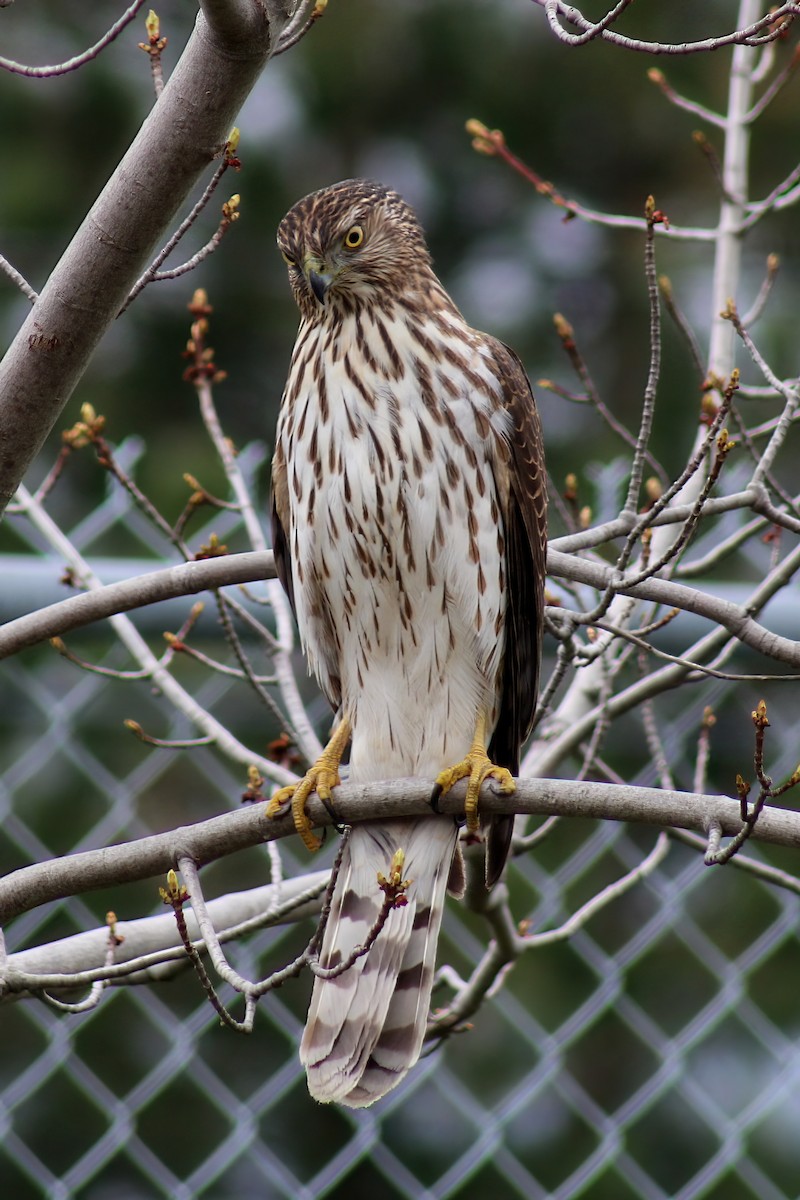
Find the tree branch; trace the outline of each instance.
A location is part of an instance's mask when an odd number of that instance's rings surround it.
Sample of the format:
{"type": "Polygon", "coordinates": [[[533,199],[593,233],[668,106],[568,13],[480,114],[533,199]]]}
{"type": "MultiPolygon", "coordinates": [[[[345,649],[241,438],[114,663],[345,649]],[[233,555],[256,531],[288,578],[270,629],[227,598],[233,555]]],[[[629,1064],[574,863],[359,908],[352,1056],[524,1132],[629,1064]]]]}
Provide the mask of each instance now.
{"type": "Polygon", "coordinates": [[[544,9],[550,28],[559,40],[570,46],[582,46],[598,37],[625,49],[653,55],[684,55],[713,51],[728,45],[753,47],[771,42],[782,36],[796,15],[800,15],[800,6],[796,3],[785,3],[756,20],[742,22],[741,26],[730,33],[691,42],[675,43],[655,42],[632,38],[613,31],[609,27],[628,5],[621,0],[598,22],[590,22],[577,7],[562,0],[532,0],[544,9]],[[582,32],[576,34],[571,33],[560,24],[560,18],[574,25],[582,32]]]}
{"type": "MultiPolygon", "coordinates": [[[[0,921],[5,922],[46,902],[164,874],[183,856],[201,866],[262,842],[294,835],[291,812],[271,820],[266,817],[266,805],[260,804],[121,845],[75,854],[18,869],[0,880],[0,921]]],[[[685,829],[704,834],[714,820],[726,836],[735,836],[742,827],[739,801],[729,797],[573,780],[547,780],[520,778],[515,793],[498,796],[487,783],[480,792],[481,811],[613,820],[685,829]]],[[[332,796],[337,820],[346,823],[430,815],[431,780],[408,779],[338,787],[332,796]]],[[[800,813],[768,806],[761,814],[752,834],[754,840],[796,848],[800,848],[800,813]]],[[[462,818],[466,785],[461,783],[440,800],[440,812],[462,818]]],[[[328,827],[334,820],[321,802],[313,795],[307,805],[308,814],[315,827],[328,827]]]]}
{"type": "Polygon", "coordinates": [[[135,0],[129,7],[95,44],[80,54],[60,64],[41,66],[28,66],[0,56],[0,68],[14,74],[35,78],[47,78],[65,74],[78,69],[99,55],[101,51],[111,44],[134,18],[139,10],[143,6],[144,0],[135,0]]]}
{"type": "Polygon", "coordinates": [[[201,12],[186,48],[169,81],[129,149],[63,255],[0,365],[0,514],[6,506],[83,373],[92,354],[191,188],[225,143],[237,113],[263,69],[290,14],[282,0],[241,0],[237,3],[217,1],[209,6],[208,20],[201,12]]]}
{"type": "MultiPolygon", "coordinates": [[[[108,617],[154,603],[215,588],[274,578],[274,564],[271,551],[241,553],[176,565],[113,584],[96,587],[0,626],[0,660],[48,639],[108,617]]],[[[548,571],[555,577],[583,583],[601,590],[613,584],[618,593],[691,612],[726,628],[745,645],[793,666],[800,666],[800,643],[774,634],[752,619],[752,609],[672,581],[655,578],[629,584],[609,566],[562,552],[554,547],[573,540],[567,538],[554,541],[548,550],[548,571]]],[[[781,564],[781,572],[787,579],[796,559],[796,552],[781,564]]],[[[672,510],[673,520],[682,510],[672,510]]]]}
{"type": "Polygon", "coordinates": [[[179,564],[98,588],[68,598],[0,626],[0,660],[28,647],[100,620],[144,606],[225,586],[258,581],[276,577],[272,551],[254,551],[179,564]]]}
{"type": "MultiPolygon", "coordinates": [[[[109,928],[100,927],[9,955],[0,972],[6,986],[5,1000],[21,998],[35,988],[53,989],[91,985],[96,979],[139,984],[163,980],[188,964],[173,914],[166,913],[127,921],[116,921],[114,931],[121,940],[114,956],[114,965],[109,969],[105,964],[109,928]]],[[[323,870],[285,881],[229,894],[209,902],[206,907],[215,927],[217,940],[224,943],[258,928],[300,920],[319,912],[330,872],[323,870]]],[[[197,949],[204,950],[195,915],[190,909],[186,914],[187,929],[197,949]]]]}
{"type": "MultiPolygon", "coordinates": [[[[753,620],[752,612],[757,610],[750,605],[740,606],[690,587],[667,580],[653,578],[640,583],[627,584],[624,575],[618,575],[612,567],[549,550],[548,555],[548,569],[552,574],[586,584],[599,589],[613,586],[616,593],[681,609],[705,617],[728,630],[736,639],[760,652],[795,667],[800,667],[800,642],[776,635],[753,620]]],[[[800,566],[800,551],[796,550],[781,563],[782,586],[800,566]]]]}

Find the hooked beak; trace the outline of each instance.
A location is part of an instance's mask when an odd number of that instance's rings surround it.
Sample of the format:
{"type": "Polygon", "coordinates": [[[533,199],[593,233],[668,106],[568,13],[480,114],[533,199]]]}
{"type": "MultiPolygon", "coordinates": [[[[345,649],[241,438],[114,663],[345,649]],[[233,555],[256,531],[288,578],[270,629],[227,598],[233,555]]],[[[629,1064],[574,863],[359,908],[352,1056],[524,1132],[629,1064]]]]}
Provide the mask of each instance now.
{"type": "Polygon", "coordinates": [[[303,262],[304,272],[309,285],[315,297],[320,304],[324,306],[326,294],[333,280],[333,273],[326,269],[326,264],[314,256],[308,255],[303,262]]]}
{"type": "Polygon", "coordinates": [[[326,294],[331,282],[330,274],[320,274],[313,270],[310,270],[307,276],[309,284],[316,298],[320,304],[324,304],[326,294]]]}

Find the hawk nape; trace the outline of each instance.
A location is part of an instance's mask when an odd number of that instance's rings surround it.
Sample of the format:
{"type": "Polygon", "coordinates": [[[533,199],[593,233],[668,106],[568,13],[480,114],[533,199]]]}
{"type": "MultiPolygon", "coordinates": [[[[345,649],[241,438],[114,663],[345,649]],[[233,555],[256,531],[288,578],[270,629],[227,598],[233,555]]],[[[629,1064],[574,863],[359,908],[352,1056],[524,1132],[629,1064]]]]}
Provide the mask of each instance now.
{"type": "MultiPolygon", "coordinates": [[[[299,200],[279,225],[278,240],[301,317],[279,419],[273,468],[273,542],[277,569],[291,601],[308,662],[340,721],[325,752],[298,787],[276,794],[270,812],[291,797],[298,830],[312,848],[317,845],[303,807],[312,789],[328,799],[348,739],[352,782],[429,776],[437,793],[468,777],[467,829],[478,829],[477,794],[487,773],[510,791],[535,707],[543,617],[546,494],[540,427],[530,386],[517,356],[500,342],[469,327],[435,275],[420,225],[400,194],[372,182],[350,179],[299,200]]],[[[394,909],[368,953],[333,979],[316,978],[301,1051],[313,1097],[354,1107],[370,1104],[398,1082],[419,1057],[425,1032],[445,890],[461,878],[456,826],[448,816],[361,823],[353,829],[337,881],[320,957],[322,967],[341,963],[366,937],[382,905],[376,874],[389,872],[395,851],[403,850],[407,905],[394,909]]],[[[503,871],[514,819],[500,816],[487,822],[486,877],[490,887],[503,871]]]]}

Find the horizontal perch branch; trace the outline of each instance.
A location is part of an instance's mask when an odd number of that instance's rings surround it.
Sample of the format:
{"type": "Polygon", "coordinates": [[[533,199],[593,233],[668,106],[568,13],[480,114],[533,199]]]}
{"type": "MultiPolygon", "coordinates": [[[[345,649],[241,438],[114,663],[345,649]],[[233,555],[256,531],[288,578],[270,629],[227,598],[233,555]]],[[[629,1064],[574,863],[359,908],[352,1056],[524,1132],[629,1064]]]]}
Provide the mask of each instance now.
{"type": "MultiPolygon", "coordinates": [[[[174,867],[181,856],[201,865],[262,842],[291,835],[295,831],[290,814],[269,821],[265,815],[266,804],[260,804],[122,845],[78,853],[15,870],[0,881],[0,923],[49,901],[159,875],[174,867]]],[[[481,811],[615,820],[691,830],[705,834],[715,821],[725,836],[735,836],[741,828],[740,802],[729,797],[582,781],[522,779],[511,796],[495,795],[487,784],[481,792],[481,811]]],[[[430,814],[431,781],[413,779],[338,787],[333,795],[337,817],[344,822],[430,814]]],[[[800,848],[800,813],[767,806],[754,826],[753,840],[800,848]]],[[[464,787],[462,783],[440,801],[441,812],[463,817],[464,787]]],[[[331,825],[331,816],[314,796],[308,803],[308,814],[316,826],[331,825]]]]}

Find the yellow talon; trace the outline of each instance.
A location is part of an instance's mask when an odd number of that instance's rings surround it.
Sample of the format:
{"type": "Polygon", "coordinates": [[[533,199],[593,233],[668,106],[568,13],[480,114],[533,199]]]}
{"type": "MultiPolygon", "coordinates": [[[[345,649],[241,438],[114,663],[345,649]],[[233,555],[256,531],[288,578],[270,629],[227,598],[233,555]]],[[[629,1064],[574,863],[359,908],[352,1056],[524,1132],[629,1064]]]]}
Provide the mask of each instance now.
{"type": "Polygon", "coordinates": [[[481,787],[486,778],[493,777],[498,781],[501,794],[512,794],[516,786],[509,769],[495,765],[488,756],[485,746],[485,716],[481,714],[477,722],[475,734],[470,750],[462,761],[442,771],[437,777],[434,792],[435,796],[445,794],[461,779],[468,778],[468,782],[465,806],[466,828],[469,833],[476,833],[479,827],[478,810],[478,801],[481,787]]]}
{"type": "Polygon", "coordinates": [[[312,792],[316,792],[322,802],[331,803],[332,789],[340,784],[339,765],[351,731],[349,720],[345,717],[337,727],[331,739],[320,756],[298,783],[285,786],[274,793],[267,806],[266,816],[271,819],[278,815],[287,803],[291,802],[291,810],[296,830],[310,853],[318,850],[322,843],[312,832],[312,825],[305,811],[305,806],[312,792]]]}

